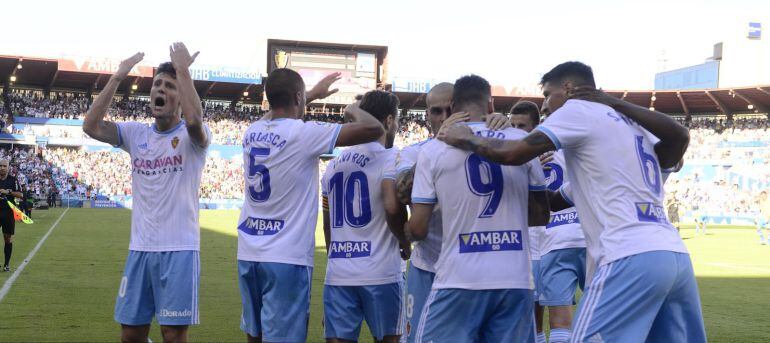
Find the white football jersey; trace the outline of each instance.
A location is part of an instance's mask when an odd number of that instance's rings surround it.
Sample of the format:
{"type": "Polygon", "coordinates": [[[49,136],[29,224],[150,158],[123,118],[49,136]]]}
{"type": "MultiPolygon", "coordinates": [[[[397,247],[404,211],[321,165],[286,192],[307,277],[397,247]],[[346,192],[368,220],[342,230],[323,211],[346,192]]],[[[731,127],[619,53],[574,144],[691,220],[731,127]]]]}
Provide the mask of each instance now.
{"type": "MultiPolygon", "coordinates": [[[[436,204],[434,208],[432,216],[429,223],[428,235],[425,239],[414,244],[412,253],[410,259],[410,263],[419,269],[433,273],[435,273],[435,264],[439,257],[442,242],[442,221],[440,204],[436,204]]],[[[401,150],[397,159],[396,164],[397,174],[400,174],[412,168],[416,163],[420,152],[425,145],[431,141],[431,139],[411,145],[401,150]]]]}
{"type": "MultiPolygon", "coordinates": [[[[200,244],[199,211],[199,193],[202,173],[206,160],[207,148],[200,147],[191,141],[185,126],[185,122],[181,121],[176,127],[164,132],[158,131],[155,126],[136,122],[116,123],[119,137],[118,147],[129,153],[131,159],[133,204],[132,208],[131,235],[129,249],[136,251],[150,251],[154,252],[167,251],[199,250],[200,244]]],[[[207,136],[212,137],[208,127],[204,125],[207,136]]]]}
{"type": "MultiPolygon", "coordinates": [[[[544,255],[554,250],[573,248],[586,248],[585,239],[575,207],[571,207],[557,212],[551,212],[550,219],[548,224],[543,232],[541,244],[541,254],[544,255]]],[[[566,167],[562,150],[558,151],[553,154],[553,160],[544,165],[544,169],[546,177],[546,182],[549,190],[558,191],[564,183],[566,179],[566,167]]]]}
{"type": "MultiPolygon", "coordinates": [[[[431,141],[423,147],[418,159],[412,196],[413,203],[440,203],[443,209],[442,216],[444,226],[440,256],[436,266],[436,274],[433,289],[454,288],[478,290],[491,289],[533,289],[533,284],[527,227],[528,217],[528,191],[545,189],[543,170],[537,159],[522,166],[502,166],[488,161],[475,154],[451,147],[440,141],[431,141]]],[[[477,135],[502,139],[520,139],[527,135],[524,131],[512,128],[496,131],[489,130],[484,123],[468,123],[477,135]]]]}
{"type": "Polygon", "coordinates": [[[319,176],[318,166],[320,155],[333,152],[341,125],[317,122],[306,122],[295,119],[259,120],[250,125],[243,137],[243,149],[245,184],[245,199],[238,224],[238,259],[246,261],[283,263],[298,265],[312,266],[315,246],[315,230],[317,222],[319,196],[318,192],[319,176]]]}
{"type": "Polygon", "coordinates": [[[394,164],[398,149],[386,149],[377,141],[345,149],[341,154],[329,163],[321,182],[323,194],[328,198],[330,229],[330,241],[325,284],[337,286],[355,286],[380,285],[402,281],[401,262],[398,241],[388,228],[384,206],[382,190],[382,182],[388,164],[394,164]]]}
{"type": "Polygon", "coordinates": [[[532,227],[528,227],[529,247],[530,256],[533,261],[541,260],[541,253],[543,240],[543,236],[545,227],[541,226],[536,226],[532,227]]]}
{"type": "Polygon", "coordinates": [[[572,198],[578,211],[588,249],[594,251],[599,266],[629,256],[650,251],[662,250],[686,253],[686,249],[677,231],[668,221],[663,204],[664,191],[658,158],[654,151],[654,144],[658,139],[629,118],[607,106],[597,103],[579,100],[568,100],[562,107],[547,118],[545,122],[535,129],[547,135],[558,150],[563,148],[568,179],[572,188],[572,198]]]}

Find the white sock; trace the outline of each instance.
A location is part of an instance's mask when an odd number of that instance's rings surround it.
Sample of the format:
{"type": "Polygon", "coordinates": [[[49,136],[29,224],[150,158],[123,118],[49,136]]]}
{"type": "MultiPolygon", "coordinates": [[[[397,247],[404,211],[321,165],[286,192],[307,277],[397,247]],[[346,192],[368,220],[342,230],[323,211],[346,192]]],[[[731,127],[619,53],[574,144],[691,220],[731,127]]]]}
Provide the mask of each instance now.
{"type": "Polygon", "coordinates": [[[536,338],[536,343],[546,343],[546,337],[544,332],[539,332],[541,333],[537,333],[536,338]]]}
{"type": "Polygon", "coordinates": [[[549,338],[549,342],[552,343],[565,343],[569,341],[571,336],[571,331],[568,329],[552,329],[550,332],[549,338]]]}

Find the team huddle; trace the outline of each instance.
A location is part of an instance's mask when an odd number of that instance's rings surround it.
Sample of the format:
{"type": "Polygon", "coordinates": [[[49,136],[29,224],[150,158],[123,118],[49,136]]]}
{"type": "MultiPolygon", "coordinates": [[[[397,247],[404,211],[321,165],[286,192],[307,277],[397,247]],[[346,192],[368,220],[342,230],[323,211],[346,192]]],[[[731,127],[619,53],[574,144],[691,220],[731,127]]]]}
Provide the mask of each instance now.
{"type": "MultiPolygon", "coordinates": [[[[328,262],[323,293],[323,321],[327,342],[358,341],[363,320],[377,342],[546,342],[542,313],[548,308],[551,342],[707,342],[699,296],[690,258],[677,230],[668,222],[663,205],[665,177],[679,166],[689,143],[688,130],[666,115],[614,98],[596,89],[591,68],[577,61],[559,64],[540,79],[545,99],[542,108],[531,102],[516,103],[509,117],[495,113],[490,83],[474,74],[434,86],[426,96],[426,116],[433,138],[399,150],[393,144],[399,121],[399,99],[390,92],[373,90],[345,108],[345,124],[304,121],[306,103],[332,95],[339,74],[330,74],[307,92],[301,75],[289,69],[275,69],[263,84],[270,111],[247,129],[242,135],[245,193],[238,225],[237,272],[242,305],[241,326],[249,342],[303,342],[307,340],[316,225],[320,198],[328,262]],[[319,176],[318,159],[338,147],[348,147],[330,162],[324,174],[319,176]],[[573,319],[572,311],[578,286],[584,292],[573,319]]],[[[121,324],[123,342],[146,342],[153,317],[159,323],[164,341],[186,341],[189,325],[198,324],[198,289],[200,276],[198,202],[201,177],[211,136],[188,68],[196,59],[181,42],[170,46],[171,61],[158,66],[150,94],[154,125],[109,122],[103,119],[120,82],[143,57],[141,52],[124,61],[87,112],[83,127],[87,135],[125,150],[132,158],[133,208],[129,252],[115,307],[115,320],[121,324]]]]}

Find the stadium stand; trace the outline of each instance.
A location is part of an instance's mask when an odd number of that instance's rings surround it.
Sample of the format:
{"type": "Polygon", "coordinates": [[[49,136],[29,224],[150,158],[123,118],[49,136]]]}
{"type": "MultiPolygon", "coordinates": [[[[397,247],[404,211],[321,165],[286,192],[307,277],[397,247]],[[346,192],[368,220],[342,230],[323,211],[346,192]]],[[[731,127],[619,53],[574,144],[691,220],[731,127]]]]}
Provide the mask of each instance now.
{"type": "MultiPolygon", "coordinates": [[[[2,155],[11,157],[13,169],[33,192],[36,198],[45,200],[53,193],[68,205],[80,205],[87,199],[108,198],[130,205],[130,162],[127,155],[118,150],[91,140],[81,131],[82,120],[91,100],[106,81],[106,73],[62,71],[57,69],[56,61],[23,57],[25,66],[22,72],[13,69],[20,57],[0,56],[0,79],[7,80],[12,72],[18,82],[2,84],[0,103],[2,155]]],[[[682,171],[673,175],[666,184],[669,202],[675,202],[684,219],[703,215],[713,223],[748,223],[754,220],[758,191],[770,187],[770,133],[767,114],[770,107],[770,87],[757,86],[737,89],[662,91],[607,91],[612,95],[674,115],[690,128],[691,142],[682,171]]],[[[258,120],[264,113],[261,103],[262,86],[258,84],[230,84],[195,80],[195,84],[204,100],[204,117],[213,134],[212,147],[203,177],[201,195],[203,207],[238,206],[243,195],[240,135],[253,120],[258,120]]],[[[151,72],[132,77],[121,85],[108,114],[109,120],[151,122],[148,97],[151,72]]],[[[424,97],[419,93],[396,92],[402,104],[415,104],[402,118],[395,145],[403,147],[428,139],[429,135],[424,118],[424,97]]],[[[311,104],[306,111],[306,119],[342,123],[343,105],[311,104]]],[[[493,95],[498,112],[507,112],[517,101],[528,100],[540,104],[543,98],[518,95],[496,85],[493,95]]]]}

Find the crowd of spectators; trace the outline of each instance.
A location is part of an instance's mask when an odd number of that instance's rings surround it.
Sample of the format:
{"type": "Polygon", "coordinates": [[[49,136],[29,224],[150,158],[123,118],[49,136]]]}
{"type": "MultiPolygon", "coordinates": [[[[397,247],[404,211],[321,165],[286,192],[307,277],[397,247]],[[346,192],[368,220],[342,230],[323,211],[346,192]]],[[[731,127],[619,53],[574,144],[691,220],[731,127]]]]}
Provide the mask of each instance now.
{"type": "MultiPolygon", "coordinates": [[[[667,196],[679,204],[680,212],[693,215],[703,213],[730,216],[750,215],[756,210],[755,202],[760,190],[770,186],[770,129],[766,116],[743,116],[729,122],[725,116],[697,117],[688,122],[679,119],[690,128],[691,142],[685,158],[688,168],[672,176],[666,185],[667,196]]],[[[130,195],[130,162],[127,154],[111,152],[91,152],[70,148],[48,148],[40,156],[23,149],[15,149],[10,152],[19,172],[35,193],[43,196],[59,187],[65,192],[86,196],[93,192],[106,195],[130,195]]],[[[83,94],[53,93],[45,99],[40,92],[14,90],[0,102],[1,114],[7,115],[73,119],[82,119],[89,102],[83,94]]],[[[205,121],[213,133],[212,144],[239,145],[241,135],[252,122],[261,118],[263,113],[259,107],[240,105],[232,108],[228,103],[207,101],[203,103],[205,121]]],[[[239,199],[243,197],[242,160],[209,157],[202,179],[201,197],[209,199],[239,199]]],[[[152,123],[148,100],[141,98],[116,98],[106,116],[113,121],[136,121],[152,123]]],[[[430,136],[423,116],[418,110],[401,114],[395,145],[400,148],[425,140],[430,136]]],[[[339,123],[343,122],[342,107],[308,107],[305,119],[339,123]]],[[[83,132],[46,128],[33,133],[50,137],[76,137],[83,132]]],[[[31,134],[32,129],[29,125],[9,131],[20,134],[31,134]]],[[[321,170],[326,166],[321,161],[321,170]]]]}
{"type": "Polygon", "coordinates": [[[740,117],[730,122],[725,117],[699,118],[693,119],[689,124],[691,140],[685,158],[686,172],[674,173],[665,186],[668,199],[676,201],[681,212],[694,216],[753,217],[757,211],[757,204],[760,191],[770,187],[770,130],[766,116],[740,117]]]}

